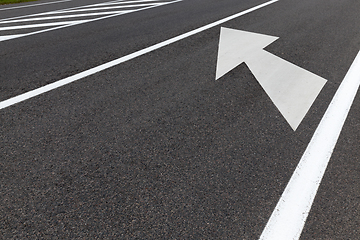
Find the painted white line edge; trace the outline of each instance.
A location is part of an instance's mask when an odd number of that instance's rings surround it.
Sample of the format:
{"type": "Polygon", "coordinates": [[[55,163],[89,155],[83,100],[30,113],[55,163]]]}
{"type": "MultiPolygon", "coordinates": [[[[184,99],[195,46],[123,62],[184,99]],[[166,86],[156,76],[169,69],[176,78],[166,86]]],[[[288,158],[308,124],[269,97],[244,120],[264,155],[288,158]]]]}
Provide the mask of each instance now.
{"type": "Polygon", "coordinates": [[[2,109],[31,98],[47,92],[60,87],[78,80],[109,68],[117,65],[145,54],[178,41],[206,30],[246,14],[264,7],[273,3],[277,2],[279,0],[272,0],[264,3],[241,12],[196,29],[164,41],[133,53],[98,66],[66,78],[58,81],[33,90],[9,99],[0,102],[0,109],[2,109]]]}
{"type": "Polygon", "coordinates": [[[21,6],[13,7],[0,9],[0,11],[4,10],[8,10],[22,8],[37,6],[44,5],[59,3],[64,2],[73,1],[71,0],[62,0],[60,1],[49,2],[47,3],[36,4],[21,6]]]}
{"type": "Polygon", "coordinates": [[[359,52],[338,89],[314,134],[290,180],[268,222],[259,240],[292,240],[299,239],[307,217],[310,210],[319,186],[347,116],[354,99],[358,90],[360,82],[360,52],[359,52]]]}

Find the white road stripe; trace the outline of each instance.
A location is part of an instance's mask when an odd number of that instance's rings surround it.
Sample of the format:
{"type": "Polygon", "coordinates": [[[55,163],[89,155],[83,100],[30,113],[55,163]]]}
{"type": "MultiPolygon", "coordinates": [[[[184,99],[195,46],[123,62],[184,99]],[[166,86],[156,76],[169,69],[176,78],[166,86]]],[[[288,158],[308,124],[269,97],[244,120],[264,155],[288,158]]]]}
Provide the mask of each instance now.
{"type": "Polygon", "coordinates": [[[5,108],[34,97],[65,85],[99,72],[117,65],[163,47],[191,36],[211,28],[219,25],[236,18],[264,7],[274,3],[279,0],[272,0],[241,12],[225,18],[204,26],[191,31],[170,39],[164,41],[154,45],[125,56],[117,59],[82,72],[58,81],[33,90],[1,102],[0,103],[0,109],[5,108]]]}
{"type": "Polygon", "coordinates": [[[321,121],[289,182],[269,220],[259,240],[294,240],[299,239],[307,217],[321,181],[347,116],[357,92],[360,84],[360,52],[359,52],[338,89],[321,121]]]}
{"type": "Polygon", "coordinates": [[[15,23],[22,22],[42,21],[49,20],[59,19],[74,18],[85,17],[94,16],[109,15],[121,13],[125,13],[130,11],[132,10],[127,10],[125,11],[116,11],[102,12],[88,13],[82,14],[66,15],[58,16],[46,17],[32,18],[22,19],[12,20],[1,22],[0,23],[1,24],[15,23]]]}
{"type": "Polygon", "coordinates": [[[112,5],[125,4],[136,3],[153,2],[161,2],[161,0],[136,0],[134,1],[121,1],[109,2],[97,4],[86,6],[83,7],[87,7],[102,6],[108,6],[112,5]]]}
{"type": "Polygon", "coordinates": [[[57,22],[45,23],[39,24],[35,24],[23,25],[4,27],[0,27],[0,31],[16,30],[21,29],[36,28],[53,26],[66,25],[71,25],[80,24],[88,21],[84,20],[78,20],[80,21],[75,21],[57,22]]]}
{"type": "Polygon", "coordinates": [[[18,34],[16,35],[10,35],[0,36],[0,42],[3,41],[17,38],[25,36],[22,34],[18,34]]]}
{"type": "MultiPolygon", "coordinates": [[[[71,11],[69,10],[76,10],[93,8],[97,8],[101,9],[102,6],[108,6],[112,8],[112,5],[120,5],[118,6],[129,4],[138,3],[147,3],[152,2],[153,4],[156,3],[166,3],[166,0],[165,2],[162,0],[143,0],[125,1],[124,0],[120,1],[108,2],[103,3],[88,5],[70,8],[65,9],[61,9],[50,12],[48,13],[55,14],[71,11]]],[[[141,4],[137,4],[139,5],[141,4]]]]}
{"type": "Polygon", "coordinates": [[[52,12],[48,12],[33,14],[25,15],[21,16],[13,17],[2,19],[0,19],[0,23],[11,20],[19,19],[23,19],[27,17],[30,17],[43,16],[56,14],[56,12],[54,11],[50,11],[52,12]]]}
{"type": "Polygon", "coordinates": [[[64,2],[73,1],[71,0],[61,0],[63,1],[59,1],[44,3],[36,4],[21,6],[6,8],[0,9],[0,11],[7,10],[9,10],[21,8],[25,8],[30,7],[43,5],[54,4],[64,2]]]}
{"type": "Polygon", "coordinates": [[[130,8],[138,7],[151,6],[156,6],[160,5],[167,4],[167,2],[163,2],[161,3],[150,3],[144,4],[130,5],[126,5],[107,7],[89,8],[80,9],[72,10],[63,10],[55,12],[53,13],[56,14],[65,13],[82,12],[94,11],[105,10],[119,9],[130,8]]]}

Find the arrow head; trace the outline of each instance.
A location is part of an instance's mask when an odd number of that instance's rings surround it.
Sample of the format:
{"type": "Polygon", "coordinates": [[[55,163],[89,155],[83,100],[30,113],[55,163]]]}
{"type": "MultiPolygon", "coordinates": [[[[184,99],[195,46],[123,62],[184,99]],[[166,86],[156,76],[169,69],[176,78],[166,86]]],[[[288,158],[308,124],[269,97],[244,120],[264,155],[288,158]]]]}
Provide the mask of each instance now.
{"type": "Polygon", "coordinates": [[[220,33],[220,37],[218,55],[216,74],[216,80],[218,79],[246,60],[247,58],[252,56],[257,51],[261,50],[279,38],[276,37],[260,34],[227,28],[222,27],[220,33]]]}

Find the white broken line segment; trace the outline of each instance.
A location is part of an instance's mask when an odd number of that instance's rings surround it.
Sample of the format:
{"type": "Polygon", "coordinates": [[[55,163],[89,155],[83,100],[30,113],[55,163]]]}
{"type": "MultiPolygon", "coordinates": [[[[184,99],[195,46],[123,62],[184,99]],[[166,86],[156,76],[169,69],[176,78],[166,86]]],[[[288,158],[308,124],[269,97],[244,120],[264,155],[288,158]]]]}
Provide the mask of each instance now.
{"type": "Polygon", "coordinates": [[[359,52],[338,89],[314,134],[280,199],[267,224],[259,240],[294,240],[299,239],[319,186],[341,131],[359,87],[360,83],[360,52],[359,52]]]}
{"type": "Polygon", "coordinates": [[[272,0],[267,2],[233,15],[217,21],[199,28],[164,41],[133,53],[98,66],[74,75],[58,81],[33,90],[9,99],[0,102],[0,109],[2,109],[31,98],[47,92],[65,85],[99,72],[122,63],[140,56],[158,49],[178,41],[206,30],[219,25],[236,18],[259,9],[269,5],[278,1],[279,0],[272,0]]]}

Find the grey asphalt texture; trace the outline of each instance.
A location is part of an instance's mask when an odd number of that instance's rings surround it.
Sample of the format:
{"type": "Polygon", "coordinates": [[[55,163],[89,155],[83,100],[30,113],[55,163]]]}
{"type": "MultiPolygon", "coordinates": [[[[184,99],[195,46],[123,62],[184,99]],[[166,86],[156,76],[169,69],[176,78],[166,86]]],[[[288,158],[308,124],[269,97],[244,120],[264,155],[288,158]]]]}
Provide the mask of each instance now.
{"type": "MultiPolygon", "coordinates": [[[[302,0],[281,0],[276,3],[119,65],[0,111],[0,235],[4,239],[258,239],[313,134],[328,105],[360,48],[360,2],[356,0],[302,0]],[[220,26],[276,36],[278,40],[268,46],[265,50],[329,80],[298,129],[294,133],[244,63],[215,82],[215,74],[220,26]]],[[[178,3],[26,37],[0,42],[0,97],[1,101],[91,68],[197,28],[265,2],[260,0],[185,0],[178,3]]],[[[360,239],[360,155],[358,149],[360,138],[359,112],[360,100],[357,96],[329,164],[300,239],[360,239]]],[[[13,10],[0,11],[1,19],[10,17],[99,2],[79,0],[65,3],[13,10]]]]}

